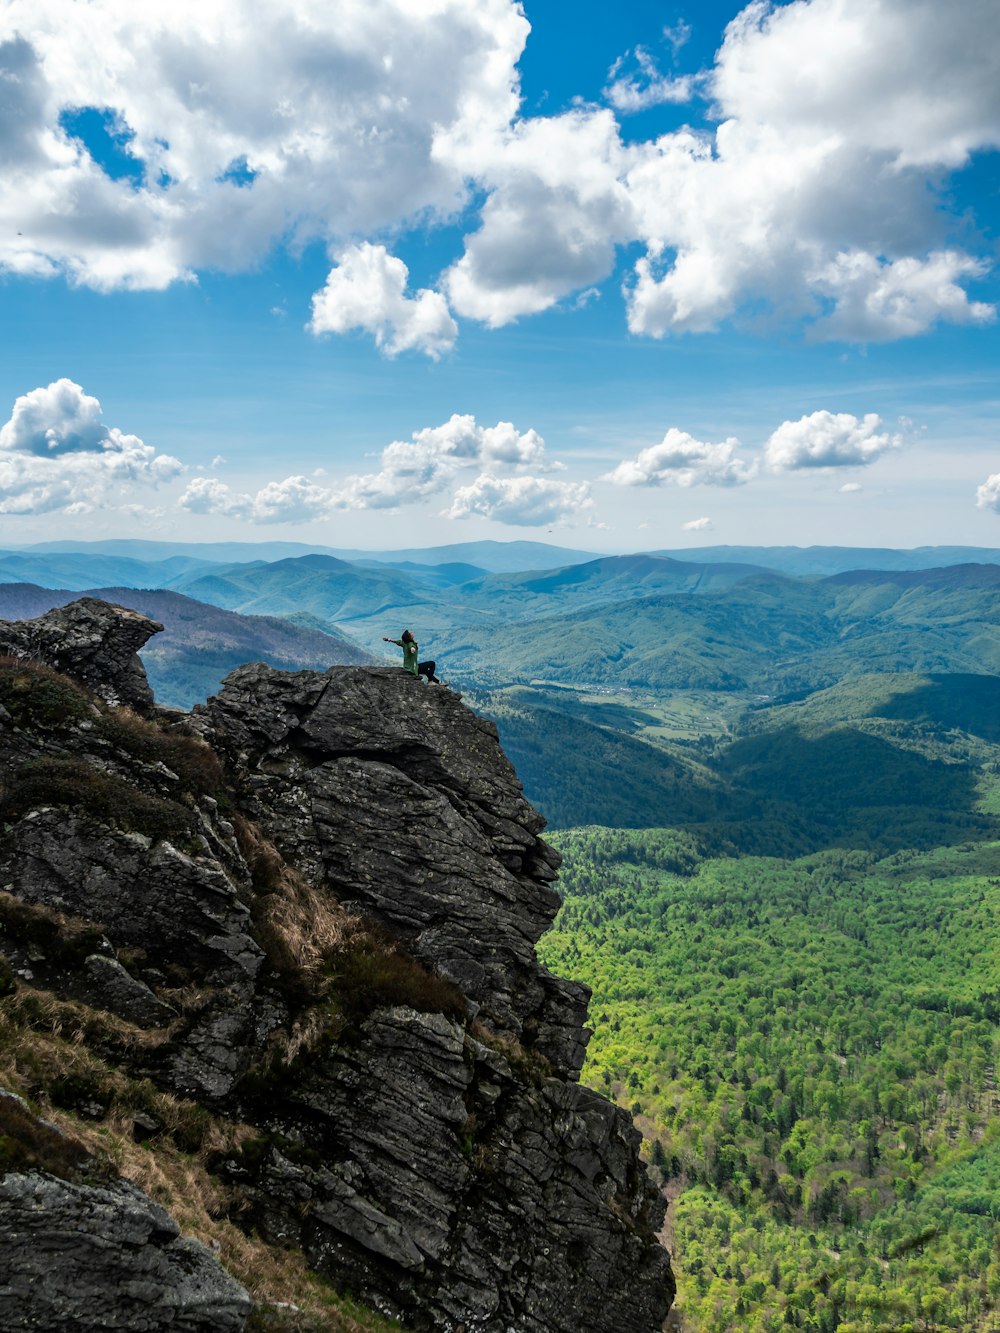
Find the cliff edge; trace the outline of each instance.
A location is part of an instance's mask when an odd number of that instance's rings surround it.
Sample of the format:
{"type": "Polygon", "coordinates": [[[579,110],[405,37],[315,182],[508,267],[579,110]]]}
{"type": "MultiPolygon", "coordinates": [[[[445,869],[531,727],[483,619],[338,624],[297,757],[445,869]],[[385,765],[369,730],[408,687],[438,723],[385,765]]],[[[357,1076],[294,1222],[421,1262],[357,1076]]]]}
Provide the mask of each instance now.
{"type": "MultiPolygon", "coordinates": [[[[458,696],[389,667],[286,673],[253,663],[230,674],[219,694],[188,717],[155,708],[136,653],[158,624],[87,598],[32,622],[0,622],[0,823],[0,986],[7,1033],[39,1030],[38,1007],[92,1031],[101,1073],[74,1093],[44,1061],[0,1053],[0,1079],[45,1110],[109,1124],[148,1087],[132,1137],[166,1133],[163,1096],[210,1117],[200,1156],[218,1189],[226,1221],[274,1248],[301,1254],[311,1269],[404,1327],[466,1333],[658,1333],[674,1296],[668,1256],[655,1239],[664,1207],[639,1158],[639,1136],[626,1113],[577,1082],[586,1044],[586,988],[550,975],[533,950],[556,912],[557,855],[538,837],[544,821],[526,801],[492,725],[463,706],[458,696]]],[[[0,1155],[0,1256],[13,1253],[21,1205],[39,1216],[60,1177],[41,1156],[0,1155]]],[[[136,1328],[211,1327],[160,1290],[136,1328]]],[[[0,1324],[32,1328],[31,1295],[0,1293],[0,1324]]],[[[229,1328],[248,1315],[219,1269],[229,1328]]],[[[82,1296],[77,1328],[96,1327],[82,1296]]],[[[99,1206],[114,1216],[113,1188],[99,1206]]],[[[61,1191],[98,1187],[62,1180],[61,1191]]],[[[152,1226],[162,1244],[183,1243],[152,1226]]]]}

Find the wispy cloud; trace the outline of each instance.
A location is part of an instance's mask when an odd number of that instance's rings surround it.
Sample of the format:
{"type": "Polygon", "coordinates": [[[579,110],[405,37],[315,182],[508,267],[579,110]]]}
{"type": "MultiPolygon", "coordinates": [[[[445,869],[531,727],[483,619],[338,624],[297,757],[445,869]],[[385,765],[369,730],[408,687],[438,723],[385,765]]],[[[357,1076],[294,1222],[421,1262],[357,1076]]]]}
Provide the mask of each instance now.
{"type": "Polygon", "coordinates": [[[667,103],[685,103],[691,100],[699,80],[697,76],[687,75],[674,77],[662,75],[650,51],[638,45],[634,50],[614,64],[608,74],[609,82],[604,91],[605,98],[620,112],[629,114],[667,103]],[[633,61],[636,68],[629,72],[629,66],[633,61]]]}

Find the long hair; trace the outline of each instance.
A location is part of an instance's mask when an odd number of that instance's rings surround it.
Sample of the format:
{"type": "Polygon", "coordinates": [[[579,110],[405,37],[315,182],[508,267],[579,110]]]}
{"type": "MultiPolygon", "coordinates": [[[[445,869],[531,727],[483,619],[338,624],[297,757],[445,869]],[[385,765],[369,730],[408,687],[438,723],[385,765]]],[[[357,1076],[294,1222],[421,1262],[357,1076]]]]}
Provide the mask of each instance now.
{"type": "Polygon", "coordinates": [[[407,643],[415,641],[412,633],[409,629],[405,629],[402,633],[401,637],[401,641],[407,643]]]}

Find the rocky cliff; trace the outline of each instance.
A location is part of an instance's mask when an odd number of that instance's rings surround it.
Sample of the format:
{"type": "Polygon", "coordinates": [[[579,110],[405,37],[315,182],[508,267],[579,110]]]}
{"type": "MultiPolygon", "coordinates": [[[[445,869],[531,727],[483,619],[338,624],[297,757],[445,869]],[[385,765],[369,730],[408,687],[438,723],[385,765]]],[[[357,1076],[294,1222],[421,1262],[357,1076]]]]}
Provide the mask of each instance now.
{"type": "MultiPolygon", "coordinates": [[[[663,1208],[639,1158],[639,1137],[626,1114],[577,1082],[586,1042],[586,989],[548,974],[533,949],[557,910],[555,856],[489,723],[463,706],[458,696],[388,667],[285,673],[255,663],[230,674],[219,695],[187,717],[155,709],[136,651],[159,626],[135,613],[85,599],[32,622],[0,622],[0,822],[0,993],[0,1079],[92,1142],[101,1127],[153,1145],[198,1130],[197,1164],[211,1179],[212,1215],[276,1252],[302,1256],[311,1270],[405,1327],[461,1333],[644,1333],[660,1329],[674,1293],[668,1257],[655,1240],[663,1208]],[[88,1057],[60,1049],[69,1029],[88,1057]]],[[[187,1251],[161,1208],[114,1175],[97,1185],[61,1164],[66,1154],[41,1151],[28,1106],[4,1119],[0,1115],[0,1257],[15,1256],[30,1228],[32,1261],[59,1269],[61,1290],[79,1293],[78,1323],[54,1322],[51,1306],[32,1308],[32,1282],[0,1288],[3,1327],[242,1328],[252,1302],[205,1250],[187,1251]],[[76,1241],[82,1217],[121,1260],[120,1288],[148,1294],[114,1325],[92,1305],[76,1241]]]]}

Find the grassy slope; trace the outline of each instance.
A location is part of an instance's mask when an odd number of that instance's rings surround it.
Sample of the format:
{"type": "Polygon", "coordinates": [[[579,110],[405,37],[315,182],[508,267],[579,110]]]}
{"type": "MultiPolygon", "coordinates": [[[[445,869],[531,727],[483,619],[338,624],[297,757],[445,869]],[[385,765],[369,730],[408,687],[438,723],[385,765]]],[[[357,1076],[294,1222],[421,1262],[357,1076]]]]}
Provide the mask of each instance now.
{"type": "Polygon", "coordinates": [[[555,828],[594,823],[627,828],[683,824],[697,832],[703,850],[795,855],[831,846],[882,851],[947,845],[1000,833],[998,799],[992,794],[1000,764],[1000,746],[990,738],[999,728],[1000,681],[991,677],[924,677],[913,674],[901,677],[860,676],[794,704],[751,711],[746,718],[750,734],[732,742],[733,712],[705,715],[704,693],[686,710],[673,699],[666,710],[627,694],[602,699],[562,689],[515,689],[469,692],[468,702],[496,720],[503,745],[516,766],[528,796],[555,828]],[[673,714],[672,729],[660,726],[657,714],[673,714]],[[685,725],[697,719],[709,730],[695,734],[685,725]]]}

